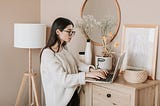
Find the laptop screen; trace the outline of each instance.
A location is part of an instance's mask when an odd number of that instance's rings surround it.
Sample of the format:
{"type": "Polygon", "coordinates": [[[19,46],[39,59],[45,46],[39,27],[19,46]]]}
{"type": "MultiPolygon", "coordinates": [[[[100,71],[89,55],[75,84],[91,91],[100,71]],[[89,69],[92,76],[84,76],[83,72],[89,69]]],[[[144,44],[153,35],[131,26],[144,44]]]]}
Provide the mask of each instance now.
{"type": "Polygon", "coordinates": [[[125,53],[123,53],[118,59],[114,72],[114,74],[112,80],[113,81],[117,78],[122,65],[124,59],[125,53]]]}

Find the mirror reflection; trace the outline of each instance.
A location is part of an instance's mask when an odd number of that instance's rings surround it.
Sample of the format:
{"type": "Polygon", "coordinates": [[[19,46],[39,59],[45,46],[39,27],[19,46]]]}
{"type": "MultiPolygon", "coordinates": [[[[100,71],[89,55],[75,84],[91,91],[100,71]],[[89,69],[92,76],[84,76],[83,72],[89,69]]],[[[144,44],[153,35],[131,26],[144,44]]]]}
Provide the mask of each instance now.
{"type": "MultiPolygon", "coordinates": [[[[110,31],[113,35],[113,39],[110,40],[113,40],[116,35],[119,28],[120,22],[120,13],[119,6],[117,2],[117,0],[86,0],[84,3],[83,7],[82,8],[81,14],[82,18],[85,16],[92,16],[97,20],[95,21],[101,22],[99,21],[105,20],[109,18],[115,21],[113,22],[111,23],[114,23],[114,25],[111,31],[110,31]]],[[[101,44],[101,40],[102,34],[100,29],[99,31],[96,25],[93,28],[92,33],[86,36],[89,38],[97,44],[99,45],[101,44]]]]}

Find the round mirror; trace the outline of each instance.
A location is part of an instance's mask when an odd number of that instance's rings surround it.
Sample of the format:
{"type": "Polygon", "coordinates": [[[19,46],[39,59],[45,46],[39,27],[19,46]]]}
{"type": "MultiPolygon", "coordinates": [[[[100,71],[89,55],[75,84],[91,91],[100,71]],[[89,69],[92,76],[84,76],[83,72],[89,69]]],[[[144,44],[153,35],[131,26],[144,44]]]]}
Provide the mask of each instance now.
{"type": "MultiPolygon", "coordinates": [[[[120,22],[121,18],[119,5],[117,1],[118,0],[85,0],[82,6],[81,13],[81,17],[84,18],[86,16],[92,16],[92,19],[94,16],[94,19],[98,22],[96,23],[101,22],[103,24],[109,23],[112,27],[112,30],[109,32],[113,34],[112,35],[111,42],[114,39],[117,34],[118,31],[120,26],[120,22]]],[[[99,28],[98,30],[97,25],[92,25],[94,26],[92,31],[91,34],[87,35],[85,35],[86,38],[89,39],[87,38],[91,39],[91,40],[94,44],[95,45],[99,46],[101,45],[102,33],[101,35],[99,28]]]]}

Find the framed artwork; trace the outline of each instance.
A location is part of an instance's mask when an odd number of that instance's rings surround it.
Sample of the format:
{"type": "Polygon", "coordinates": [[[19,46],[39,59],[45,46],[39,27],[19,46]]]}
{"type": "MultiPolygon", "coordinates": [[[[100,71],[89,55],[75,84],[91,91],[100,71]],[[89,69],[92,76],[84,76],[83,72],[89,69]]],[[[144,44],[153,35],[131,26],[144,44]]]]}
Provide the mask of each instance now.
{"type": "Polygon", "coordinates": [[[126,52],[126,54],[122,68],[123,69],[128,66],[134,67],[148,71],[149,75],[149,78],[154,80],[155,78],[156,70],[157,56],[158,38],[158,25],[146,25],[128,24],[123,26],[122,44],[122,52],[126,52]]]}

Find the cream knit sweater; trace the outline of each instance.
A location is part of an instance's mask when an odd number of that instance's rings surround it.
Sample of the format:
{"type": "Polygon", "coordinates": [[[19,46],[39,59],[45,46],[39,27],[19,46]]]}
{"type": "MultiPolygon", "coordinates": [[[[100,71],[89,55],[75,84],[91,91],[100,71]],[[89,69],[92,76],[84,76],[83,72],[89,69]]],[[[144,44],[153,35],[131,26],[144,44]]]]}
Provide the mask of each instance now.
{"type": "Polygon", "coordinates": [[[44,90],[46,105],[47,106],[66,106],[70,100],[76,89],[79,85],[81,85],[85,84],[85,72],[79,72],[78,74],[78,71],[88,71],[90,66],[91,67],[92,67],[91,65],[87,65],[78,61],[73,57],[71,53],[64,49],[61,52],[55,53],[51,50],[47,48],[42,52],[41,61],[41,65],[40,67],[41,71],[41,75],[42,83],[44,90]]]}

